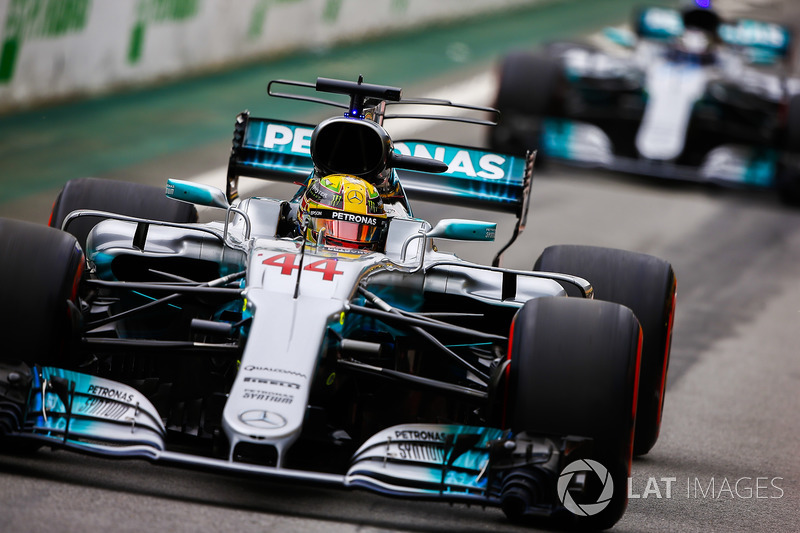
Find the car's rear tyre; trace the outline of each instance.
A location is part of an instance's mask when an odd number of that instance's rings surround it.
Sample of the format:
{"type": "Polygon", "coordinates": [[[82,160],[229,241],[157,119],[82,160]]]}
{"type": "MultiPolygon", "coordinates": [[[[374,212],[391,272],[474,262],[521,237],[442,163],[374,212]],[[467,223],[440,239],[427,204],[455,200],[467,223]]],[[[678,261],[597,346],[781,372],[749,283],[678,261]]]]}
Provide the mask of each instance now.
{"type": "MultiPolygon", "coordinates": [[[[603,529],[611,526],[623,515],[627,502],[627,478],[629,474],[634,426],[634,413],[641,333],[639,324],[630,309],[613,303],[573,298],[542,298],[528,301],[515,317],[511,332],[510,363],[506,377],[506,404],[500,424],[515,431],[592,438],[592,459],[607,469],[613,483],[613,492],[608,504],[597,514],[586,516],[564,512],[558,519],[566,525],[603,529]]],[[[590,501],[577,501],[578,505],[597,503],[598,494],[585,494],[590,501]]],[[[512,520],[514,506],[507,508],[504,504],[504,510],[512,520]]]]}
{"type": "Polygon", "coordinates": [[[3,304],[0,310],[0,335],[3,345],[0,355],[2,361],[23,361],[29,364],[56,364],[63,361],[70,348],[72,324],[76,317],[77,308],[69,304],[76,302],[78,286],[84,268],[84,255],[74,236],[62,231],[31,223],[0,218],[0,255],[3,259],[0,263],[0,292],[3,296],[3,304]]]}
{"type": "Polygon", "coordinates": [[[776,187],[780,198],[784,203],[794,206],[800,205],[800,95],[793,95],[790,100],[787,111],[787,120],[784,139],[784,155],[778,166],[776,177],[776,187]]]}
{"type": "MultiPolygon", "coordinates": [[[[143,184],[94,178],[82,178],[68,181],[55,201],[49,223],[51,227],[61,228],[64,220],[70,212],[80,209],[92,209],[160,221],[185,223],[197,221],[197,211],[194,205],[169,199],[165,195],[164,189],[143,184]]],[[[85,250],[87,233],[102,219],[97,217],[82,217],[71,222],[67,228],[68,232],[74,235],[85,250]]]]}
{"type": "MultiPolygon", "coordinates": [[[[490,129],[489,143],[493,150],[510,153],[524,155],[527,151],[540,149],[542,138],[542,123],[545,116],[556,114],[557,98],[562,91],[564,80],[563,70],[559,62],[543,55],[524,52],[513,52],[506,56],[500,65],[499,84],[495,107],[501,111],[497,126],[490,129]]],[[[541,150],[537,156],[537,164],[541,164],[544,160],[541,150]]]]}
{"type": "Polygon", "coordinates": [[[634,455],[645,455],[656,443],[660,430],[671,344],[672,327],[674,319],[677,284],[673,269],[668,262],[653,256],[629,251],[590,246],[560,245],[546,248],[534,265],[534,270],[571,274],[587,279],[593,286],[595,299],[618,303],[631,309],[639,320],[643,333],[642,360],[639,387],[634,455]]]}

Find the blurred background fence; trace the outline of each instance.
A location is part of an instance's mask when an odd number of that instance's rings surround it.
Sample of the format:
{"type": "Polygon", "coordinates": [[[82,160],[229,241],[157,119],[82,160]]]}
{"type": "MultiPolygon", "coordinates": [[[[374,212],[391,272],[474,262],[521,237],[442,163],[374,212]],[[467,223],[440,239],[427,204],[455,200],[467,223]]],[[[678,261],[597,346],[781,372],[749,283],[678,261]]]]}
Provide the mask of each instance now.
{"type": "Polygon", "coordinates": [[[304,50],[325,49],[341,43],[377,38],[390,34],[435,24],[445,24],[499,10],[541,3],[553,3],[559,0],[163,0],[0,0],[0,112],[24,108],[41,103],[78,96],[88,96],[124,87],[145,85],[162,80],[211,71],[218,68],[304,50]]]}

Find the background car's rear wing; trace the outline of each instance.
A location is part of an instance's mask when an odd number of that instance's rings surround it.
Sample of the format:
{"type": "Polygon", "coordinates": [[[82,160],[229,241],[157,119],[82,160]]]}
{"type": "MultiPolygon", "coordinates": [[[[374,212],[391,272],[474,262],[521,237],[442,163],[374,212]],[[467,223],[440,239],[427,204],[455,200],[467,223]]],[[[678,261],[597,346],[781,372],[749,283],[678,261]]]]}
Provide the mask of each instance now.
{"type": "MultiPolygon", "coordinates": [[[[792,48],[792,31],[787,27],[775,23],[743,18],[727,21],[719,21],[716,31],[718,38],[727,45],[741,48],[749,60],[755,63],[771,63],[788,57],[792,48]]],[[[664,7],[643,7],[636,11],[633,21],[634,30],[640,37],[659,40],[673,39],[683,34],[685,27],[682,13],[678,10],[664,7]]]]}
{"type": "Polygon", "coordinates": [[[779,59],[784,59],[788,58],[792,49],[792,33],[789,28],[778,24],[748,19],[741,19],[721,24],[718,30],[719,38],[729,45],[741,47],[746,50],[748,59],[755,63],[772,63],[779,59]]]}

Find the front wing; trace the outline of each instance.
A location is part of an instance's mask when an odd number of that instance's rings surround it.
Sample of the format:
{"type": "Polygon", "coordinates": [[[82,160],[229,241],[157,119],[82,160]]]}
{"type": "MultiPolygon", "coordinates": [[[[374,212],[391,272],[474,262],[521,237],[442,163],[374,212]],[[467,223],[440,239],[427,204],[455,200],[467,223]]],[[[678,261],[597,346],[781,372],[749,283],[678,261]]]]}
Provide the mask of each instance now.
{"type": "Polygon", "coordinates": [[[555,481],[566,463],[566,450],[570,450],[570,461],[588,440],[577,437],[558,437],[514,435],[495,428],[438,424],[405,424],[384,429],[367,440],[353,456],[348,472],[335,474],[258,465],[167,450],[166,430],[158,412],[142,393],[127,385],[91,375],[49,367],[12,366],[0,364],[0,439],[32,445],[43,445],[107,457],[146,459],[155,462],[221,471],[232,474],[260,475],[291,480],[316,482],[346,488],[359,488],[395,496],[501,506],[507,479],[512,472],[524,471],[538,482],[552,487],[552,495],[530,508],[529,515],[550,515],[562,508],[555,495],[555,481]]]}

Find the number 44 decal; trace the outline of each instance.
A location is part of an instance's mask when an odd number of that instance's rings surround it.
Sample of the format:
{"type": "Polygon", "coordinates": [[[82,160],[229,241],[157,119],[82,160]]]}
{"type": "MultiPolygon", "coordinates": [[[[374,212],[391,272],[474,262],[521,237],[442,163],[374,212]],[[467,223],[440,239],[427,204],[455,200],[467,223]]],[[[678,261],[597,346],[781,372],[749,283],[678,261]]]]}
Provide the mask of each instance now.
{"type": "MultiPolygon", "coordinates": [[[[324,281],[333,281],[335,275],[344,273],[345,272],[336,270],[337,259],[333,258],[326,258],[309,264],[303,267],[303,270],[322,273],[324,281]]],[[[293,271],[301,267],[295,264],[295,260],[296,254],[288,253],[282,253],[264,260],[261,264],[280,267],[282,275],[291,275],[293,271]]]]}

